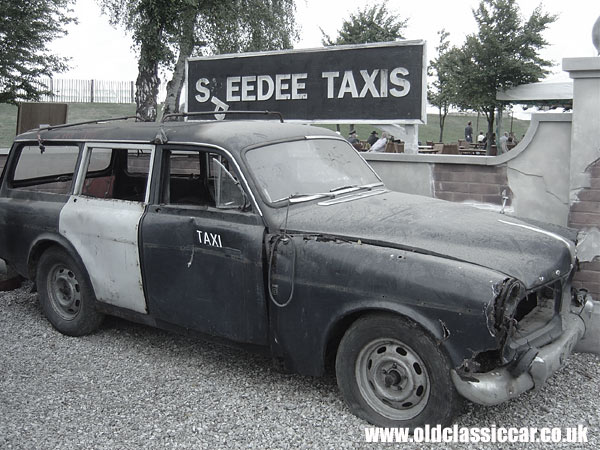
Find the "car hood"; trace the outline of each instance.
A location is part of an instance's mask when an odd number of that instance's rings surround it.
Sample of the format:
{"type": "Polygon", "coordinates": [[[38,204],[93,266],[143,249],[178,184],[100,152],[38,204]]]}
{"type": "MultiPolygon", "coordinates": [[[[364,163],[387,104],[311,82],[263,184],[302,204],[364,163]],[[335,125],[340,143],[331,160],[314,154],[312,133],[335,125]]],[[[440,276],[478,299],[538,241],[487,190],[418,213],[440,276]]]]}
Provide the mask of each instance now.
{"type": "Polygon", "coordinates": [[[564,275],[570,271],[574,256],[574,244],[561,236],[513,217],[483,210],[470,206],[420,196],[389,192],[364,198],[340,197],[335,200],[350,200],[327,205],[313,202],[291,206],[288,213],[287,228],[290,232],[314,233],[361,241],[365,244],[388,246],[459,260],[488,268],[518,279],[529,289],[564,275]]]}

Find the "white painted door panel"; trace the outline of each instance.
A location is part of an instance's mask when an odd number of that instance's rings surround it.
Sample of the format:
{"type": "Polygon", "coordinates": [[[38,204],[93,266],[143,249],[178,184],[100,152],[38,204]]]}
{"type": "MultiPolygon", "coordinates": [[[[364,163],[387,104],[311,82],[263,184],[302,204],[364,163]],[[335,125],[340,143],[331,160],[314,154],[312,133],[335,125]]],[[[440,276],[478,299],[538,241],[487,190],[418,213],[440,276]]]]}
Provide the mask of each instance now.
{"type": "Polygon", "coordinates": [[[143,203],[120,200],[100,199],[78,196],[72,196],[60,212],[59,230],[75,247],[85,265],[98,300],[142,313],[147,313],[141,275],[138,239],[138,228],[144,209],[143,203]]]}

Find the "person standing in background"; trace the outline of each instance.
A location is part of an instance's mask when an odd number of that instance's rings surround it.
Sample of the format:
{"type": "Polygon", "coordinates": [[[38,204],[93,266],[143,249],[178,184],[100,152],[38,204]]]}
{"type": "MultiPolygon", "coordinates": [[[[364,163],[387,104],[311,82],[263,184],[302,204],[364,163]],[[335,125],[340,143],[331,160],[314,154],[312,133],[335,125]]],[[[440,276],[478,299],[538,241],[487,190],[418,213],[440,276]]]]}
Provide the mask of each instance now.
{"type": "Polygon", "coordinates": [[[370,135],[367,140],[367,143],[371,146],[379,139],[378,134],[378,132],[374,130],[374,131],[371,132],[370,135]]]}
{"type": "Polygon", "coordinates": [[[504,135],[499,138],[500,149],[500,153],[504,153],[508,152],[508,147],[509,133],[505,131],[504,135]]]}
{"type": "Polygon", "coordinates": [[[473,141],[473,130],[471,121],[470,120],[467,124],[467,126],[465,129],[465,140],[470,143],[474,142],[473,141]]]}

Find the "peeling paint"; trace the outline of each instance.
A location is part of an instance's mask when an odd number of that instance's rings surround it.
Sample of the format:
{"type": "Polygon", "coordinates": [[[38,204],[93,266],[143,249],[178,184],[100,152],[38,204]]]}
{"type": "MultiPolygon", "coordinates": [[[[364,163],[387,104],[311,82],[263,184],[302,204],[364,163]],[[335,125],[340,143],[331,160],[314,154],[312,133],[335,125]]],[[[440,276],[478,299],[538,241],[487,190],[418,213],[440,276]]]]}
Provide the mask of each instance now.
{"type": "Polygon", "coordinates": [[[579,202],[579,195],[582,190],[590,188],[591,184],[591,176],[589,171],[591,167],[600,161],[600,148],[595,150],[595,155],[590,156],[596,156],[594,160],[587,164],[583,172],[579,174],[572,174],[573,179],[571,180],[570,199],[570,203],[574,204],[579,202]]]}
{"type": "Polygon", "coordinates": [[[441,326],[442,330],[442,338],[440,342],[442,342],[446,340],[450,337],[451,334],[450,331],[445,323],[440,319],[439,318],[439,322],[441,326]]]}
{"type": "Polygon", "coordinates": [[[596,258],[600,257],[600,230],[595,227],[580,232],[578,236],[577,252],[578,258],[580,262],[591,262],[596,258]]]}
{"type": "Polygon", "coordinates": [[[191,254],[190,259],[187,264],[187,266],[189,269],[192,265],[194,259],[195,251],[195,246],[192,246],[192,250],[191,254]]]}

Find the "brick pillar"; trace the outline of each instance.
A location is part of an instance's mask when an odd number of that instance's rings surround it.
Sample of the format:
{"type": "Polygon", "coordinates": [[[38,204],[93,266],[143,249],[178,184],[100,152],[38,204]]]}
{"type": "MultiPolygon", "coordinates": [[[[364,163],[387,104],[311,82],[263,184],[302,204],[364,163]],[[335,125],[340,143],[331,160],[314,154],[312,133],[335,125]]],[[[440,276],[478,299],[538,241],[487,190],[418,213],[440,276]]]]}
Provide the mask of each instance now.
{"type": "Polygon", "coordinates": [[[586,232],[587,236],[581,244],[579,249],[581,268],[575,279],[577,284],[588,288],[596,300],[600,300],[600,56],[591,58],[563,58],[563,70],[567,71],[573,80],[573,105],[570,168],[570,204],[569,225],[586,232]]]}

